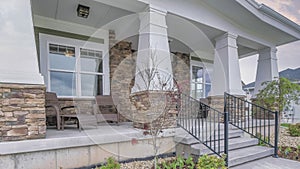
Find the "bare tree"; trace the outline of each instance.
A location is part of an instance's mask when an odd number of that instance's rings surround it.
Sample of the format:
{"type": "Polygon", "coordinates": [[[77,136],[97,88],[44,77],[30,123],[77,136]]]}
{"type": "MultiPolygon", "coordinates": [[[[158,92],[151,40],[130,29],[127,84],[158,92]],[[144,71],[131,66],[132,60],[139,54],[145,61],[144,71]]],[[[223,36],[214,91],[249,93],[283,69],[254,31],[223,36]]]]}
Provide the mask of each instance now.
{"type": "MultiPolygon", "coordinates": [[[[149,122],[145,124],[145,130],[144,135],[150,135],[151,137],[154,154],[154,163],[155,169],[157,166],[157,157],[162,143],[158,139],[163,137],[163,129],[168,127],[167,121],[168,123],[169,113],[174,106],[172,106],[174,102],[174,98],[178,90],[176,86],[174,86],[174,81],[173,76],[169,73],[163,71],[158,69],[160,62],[158,58],[156,51],[150,53],[150,61],[145,65],[145,69],[141,70],[139,67],[135,80],[138,80],[138,82],[135,82],[134,91],[142,91],[143,94],[147,93],[148,98],[147,109],[147,113],[149,122]]],[[[132,92],[132,95],[135,95],[135,92],[132,92]]]]}

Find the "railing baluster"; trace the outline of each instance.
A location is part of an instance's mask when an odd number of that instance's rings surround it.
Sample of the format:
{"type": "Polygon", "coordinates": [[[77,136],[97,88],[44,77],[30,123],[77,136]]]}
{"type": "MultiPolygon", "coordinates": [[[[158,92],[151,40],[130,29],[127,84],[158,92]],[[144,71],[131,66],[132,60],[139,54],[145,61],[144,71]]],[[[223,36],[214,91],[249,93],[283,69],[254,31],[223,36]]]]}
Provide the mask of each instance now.
{"type": "MultiPolygon", "coordinates": [[[[198,106],[199,110],[197,119],[198,121],[198,126],[197,124],[198,128],[198,137],[200,140],[200,119],[201,115],[199,114],[200,112],[200,107],[201,103],[199,103],[199,108],[198,106]]],[[[202,118],[203,118],[203,117],[202,116],[202,118]]]]}
{"type": "Polygon", "coordinates": [[[240,112],[240,108],[239,105],[240,107],[239,100],[237,97],[237,124],[240,128],[241,127],[240,124],[240,116],[241,116],[240,112]]]}
{"type": "Polygon", "coordinates": [[[220,129],[221,131],[220,126],[220,115],[218,112],[218,153],[220,153],[221,152],[220,147],[220,129]]]}
{"type": "MultiPolygon", "coordinates": [[[[202,124],[201,123],[202,127],[201,130],[202,128],[202,142],[204,139],[203,140],[204,136],[204,118],[203,116],[201,120],[202,124]]],[[[203,107],[206,108],[204,104],[202,107],[203,109],[203,107]]],[[[206,110],[205,108],[204,110],[206,110]]]]}
{"type": "Polygon", "coordinates": [[[257,117],[258,113],[257,109],[258,107],[256,105],[256,120],[255,118],[256,122],[256,126],[255,124],[256,132],[255,134],[257,135],[257,131],[258,133],[257,129],[258,131],[257,126],[258,128],[257,123],[257,117]]]}
{"type": "Polygon", "coordinates": [[[248,115],[248,132],[250,132],[250,106],[248,102],[247,105],[247,109],[248,113],[247,111],[248,115]]]}
{"type": "Polygon", "coordinates": [[[264,141],[267,142],[266,139],[266,122],[265,124],[266,119],[265,118],[266,114],[265,113],[265,109],[264,112],[264,141]]]}
{"type": "Polygon", "coordinates": [[[252,124],[251,122],[252,129],[252,133],[254,133],[254,106],[253,105],[251,106],[252,112],[251,111],[252,119],[252,124]]]}
{"type": "Polygon", "coordinates": [[[279,116],[278,118],[279,114],[276,110],[275,115],[275,138],[274,145],[275,143],[274,147],[275,151],[274,149],[274,155],[277,159],[278,155],[278,153],[277,155],[278,151],[278,136],[279,132],[278,134],[279,130],[279,116]]]}
{"type": "MultiPolygon", "coordinates": [[[[208,137],[207,131],[208,133],[208,123],[207,125],[208,121],[208,116],[205,121],[205,135],[206,145],[208,140],[208,139],[207,135],[208,137]]],[[[206,106],[205,105],[205,107],[206,107],[206,106]]]]}
{"type": "Polygon", "coordinates": [[[229,122],[228,121],[228,112],[224,112],[224,153],[226,154],[225,163],[226,161],[226,166],[228,166],[228,161],[229,157],[228,150],[228,128],[229,130],[228,126],[229,122]]]}
{"type": "Polygon", "coordinates": [[[215,140],[216,142],[215,134],[215,130],[216,132],[215,127],[215,119],[216,121],[215,116],[216,111],[214,111],[214,120],[213,118],[214,124],[213,122],[214,128],[213,126],[214,130],[213,132],[214,134],[214,150],[216,150],[216,143],[215,140]]]}
{"type": "Polygon", "coordinates": [[[268,110],[268,135],[269,141],[268,139],[268,144],[270,144],[270,126],[271,128],[270,123],[270,118],[269,114],[270,112],[268,110]]]}

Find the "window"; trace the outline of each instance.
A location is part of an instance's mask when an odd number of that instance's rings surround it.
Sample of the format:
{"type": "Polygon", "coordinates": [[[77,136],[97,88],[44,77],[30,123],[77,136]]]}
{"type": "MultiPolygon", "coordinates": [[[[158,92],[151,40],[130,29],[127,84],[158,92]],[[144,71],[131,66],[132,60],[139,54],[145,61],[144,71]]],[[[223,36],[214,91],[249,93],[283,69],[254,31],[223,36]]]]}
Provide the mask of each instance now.
{"type": "Polygon", "coordinates": [[[207,70],[199,63],[193,64],[192,62],[191,67],[191,97],[198,99],[202,98],[207,97],[211,89],[211,82],[209,74],[207,70]]]}
{"type": "Polygon", "coordinates": [[[82,48],[80,50],[80,67],[81,73],[80,71],[81,81],[81,95],[84,96],[88,96],[103,95],[103,68],[102,53],[101,51],[91,50],[90,50],[82,48]]]}
{"type": "Polygon", "coordinates": [[[45,35],[45,39],[41,41],[41,46],[44,42],[46,49],[41,48],[41,69],[46,81],[48,91],[55,92],[60,97],[93,97],[97,95],[103,95],[109,93],[107,90],[107,85],[109,89],[109,78],[108,73],[109,71],[108,58],[104,57],[103,54],[105,50],[101,48],[101,44],[96,44],[90,45],[81,41],[77,40],[69,39],[58,37],[54,37],[49,35],[45,35]],[[44,51],[46,54],[42,55],[44,51]]]}

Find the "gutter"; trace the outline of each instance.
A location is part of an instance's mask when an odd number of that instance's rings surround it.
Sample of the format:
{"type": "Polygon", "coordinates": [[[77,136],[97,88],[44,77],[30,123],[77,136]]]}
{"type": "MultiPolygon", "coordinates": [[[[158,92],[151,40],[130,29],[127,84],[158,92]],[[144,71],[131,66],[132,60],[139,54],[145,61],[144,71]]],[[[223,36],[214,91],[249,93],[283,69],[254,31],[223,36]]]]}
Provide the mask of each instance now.
{"type": "Polygon", "coordinates": [[[269,16],[272,17],[296,30],[299,32],[300,32],[300,26],[294,22],[287,18],[281,14],[277,12],[271,8],[264,4],[260,4],[258,3],[254,0],[246,0],[246,1],[257,9],[261,12],[264,13],[269,16]]]}

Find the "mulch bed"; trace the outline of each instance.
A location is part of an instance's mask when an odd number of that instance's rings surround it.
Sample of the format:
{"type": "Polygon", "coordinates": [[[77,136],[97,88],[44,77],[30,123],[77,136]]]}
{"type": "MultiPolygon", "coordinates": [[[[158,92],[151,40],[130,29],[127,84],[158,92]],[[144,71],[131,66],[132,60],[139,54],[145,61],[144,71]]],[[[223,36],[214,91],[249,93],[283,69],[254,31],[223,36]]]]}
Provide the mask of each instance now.
{"type": "Polygon", "coordinates": [[[298,149],[294,147],[282,146],[278,151],[278,153],[279,157],[287,159],[299,161],[300,163],[300,150],[298,150],[298,149]]]}

